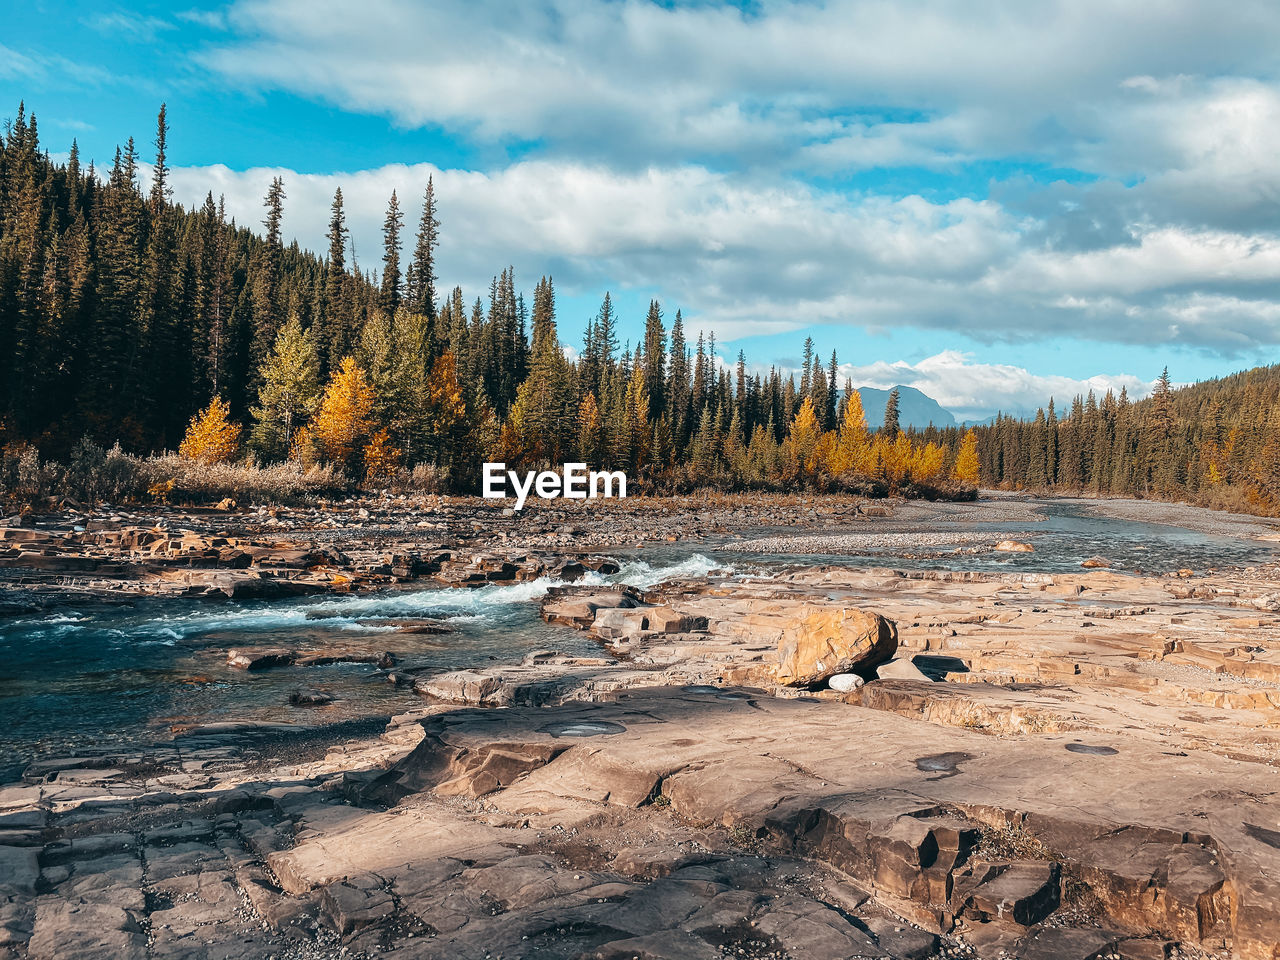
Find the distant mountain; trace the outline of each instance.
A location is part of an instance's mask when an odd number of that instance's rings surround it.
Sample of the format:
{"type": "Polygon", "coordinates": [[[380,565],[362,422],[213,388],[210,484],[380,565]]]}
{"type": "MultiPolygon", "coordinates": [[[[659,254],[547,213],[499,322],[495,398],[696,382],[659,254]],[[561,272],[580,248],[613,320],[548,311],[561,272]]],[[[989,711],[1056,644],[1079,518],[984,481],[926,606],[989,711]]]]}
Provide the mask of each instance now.
{"type": "Polygon", "coordinates": [[[872,429],[877,429],[882,425],[886,406],[891,389],[899,390],[899,421],[902,428],[912,427],[925,428],[931,423],[936,427],[942,428],[958,425],[955,416],[944,408],[935,400],[914,387],[900,385],[895,388],[883,389],[859,387],[868,426],[872,429]]]}

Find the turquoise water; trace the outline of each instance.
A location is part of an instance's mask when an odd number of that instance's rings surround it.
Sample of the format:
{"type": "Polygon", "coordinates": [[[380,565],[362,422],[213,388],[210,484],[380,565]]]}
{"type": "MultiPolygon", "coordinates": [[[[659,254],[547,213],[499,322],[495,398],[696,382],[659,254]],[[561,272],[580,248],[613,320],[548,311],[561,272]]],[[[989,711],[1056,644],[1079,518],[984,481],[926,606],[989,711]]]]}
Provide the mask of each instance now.
{"type": "MultiPolygon", "coordinates": [[[[0,622],[0,781],[13,778],[32,759],[70,755],[88,748],[164,740],[186,726],[229,719],[326,725],[374,715],[389,715],[422,702],[412,691],[413,676],[497,662],[515,662],[534,649],[599,656],[600,648],[578,631],[542,622],[536,601],[560,581],[544,579],[468,589],[404,590],[331,598],[247,602],[145,601],[135,605],[0,622]],[[284,647],[307,653],[343,651],[364,656],[389,651],[396,663],[389,671],[370,663],[338,663],[247,672],[227,666],[226,650],[239,647],[284,647]],[[336,699],[323,707],[291,706],[291,695],[302,690],[318,690],[336,699]],[[422,620],[435,621],[448,632],[437,635],[405,632],[405,624],[422,620]],[[388,682],[388,671],[405,678],[399,685],[388,682]]],[[[667,576],[700,575],[721,562],[687,554],[657,567],[636,559],[625,564],[619,574],[583,581],[650,586],[667,576]]]]}

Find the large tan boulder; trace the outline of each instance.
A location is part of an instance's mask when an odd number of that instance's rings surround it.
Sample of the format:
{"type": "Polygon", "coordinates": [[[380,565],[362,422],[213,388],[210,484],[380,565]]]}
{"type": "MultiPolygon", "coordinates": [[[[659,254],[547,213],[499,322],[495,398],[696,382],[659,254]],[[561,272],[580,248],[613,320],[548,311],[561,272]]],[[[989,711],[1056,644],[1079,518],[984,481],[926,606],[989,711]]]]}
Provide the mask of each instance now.
{"type": "Polygon", "coordinates": [[[894,623],[878,614],[840,607],[814,607],[800,614],[784,627],[778,646],[777,683],[790,686],[809,686],[826,680],[834,675],[866,670],[891,658],[897,650],[897,631],[894,623]]]}
{"type": "Polygon", "coordinates": [[[995,545],[994,550],[1002,552],[1018,552],[1029,553],[1034,552],[1034,547],[1028,543],[1005,539],[995,545]]]}

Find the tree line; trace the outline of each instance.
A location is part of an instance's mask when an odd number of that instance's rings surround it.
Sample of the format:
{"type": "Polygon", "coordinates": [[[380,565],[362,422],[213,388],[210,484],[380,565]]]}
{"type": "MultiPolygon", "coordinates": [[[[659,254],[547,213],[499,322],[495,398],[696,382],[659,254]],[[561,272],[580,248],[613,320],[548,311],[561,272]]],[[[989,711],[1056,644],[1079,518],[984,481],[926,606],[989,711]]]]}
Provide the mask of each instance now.
{"type": "Polygon", "coordinates": [[[1055,489],[1102,495],[1181,500],[1272,515],[1280,514],[1280,365],[1257,368],[1175,389],[1165,368],[1150,397],[1132,403],[1125,390],[1074,397],[1068,410],[1060,413],[1052,401],[1029,420],[1002,415],[976,430],[982,484],[1013,489],[1055,489]]]}
{"type": "Polygon", "coordinates": [[[193,460],[282,462],[339,468],[354,481],[377,481],[414,471],[441,490],[474,491],[485,459],[527,467],[573,461],[628,471],[634,489],[660,491],[707,486],[754,489],[816,488],[928,496],[971,492],[977,484],[1160,496],[1205,496],[1225,489],[1274,510],[1276,478],[1256,466],[1274,448],[1277,378],[1273,367],[1233,381],[1174,391],[1166,378],[1154,398],[1131,404],[1126,395],[1078,398],[1061,419],[1052,404],[1032,421],[1003,416],[976,429],[899,429],[896,391],[875,430],[867,424],[859,393],[807,339],[799,372],[751,368],[740,351],[734,364],[720,359],[713,334],[691,341],[680,309],[671,317],[653,300],[637,343],[620,343],[620,322],[609,293],[583,331],[580,351],[567,355],[560,333],[553,279],[542,277],[527,301],[509,267],[497,273],[481,297],[438,286],[439,209],[431,179],[424,186],[421,218],[409,232],[397,194],[388,199],[379,271],[361,270],[350,245],[342,190],[334,192],[324,257],[282,241],[287,184],[274,179],[266,190],[260,231],[235,223],[212,195],[191,211],[173,202],[168,180],[166,112],[159,110],[149,190],[140,189],[137,146],[130,139],[105,175],[82,165],[74,142],[66,162],[56,163],[40,148],[36,119],[21,107],[0,142],[0,439],[11,452],[29,445],[47,456],[64,457],[84,438],[141,452],[175,449],[193,460]]]}

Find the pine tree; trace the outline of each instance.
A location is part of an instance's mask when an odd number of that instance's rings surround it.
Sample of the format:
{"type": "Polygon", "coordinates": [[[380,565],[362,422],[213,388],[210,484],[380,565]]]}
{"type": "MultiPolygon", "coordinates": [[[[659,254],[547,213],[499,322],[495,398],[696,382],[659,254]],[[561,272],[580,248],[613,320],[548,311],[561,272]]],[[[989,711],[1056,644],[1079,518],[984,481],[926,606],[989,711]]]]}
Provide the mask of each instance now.
{"type": "Polygon", "coordinates": [[[889,393],[886,405],[881,433],[888,440],[892,441],[900,431],[899,416],[899,391],[895,386],[889,393]]]}
{"type": "Polygon", "coordinates": [[[434,330],[434,323],[437,317],[436,297],[435,252],[438,246],[439,221],[437,217],[433,180],[429,177],[423,200],[423,209],[411,265],[413,281],[406,290],[407,304],[410,309],[425,314],[433,325],[433,334],[436,340],[444,339],[439,332],[434,330]]]}
{"type": "Polygon", "coordinates": [[[592,352],[586,360],[588,367],[588,382],[591,389],[599,391],[604,384],[606,376],[613,365],[618,345],[615,316],[611,300],[611,295],[607,290],[592,326],[592,352]]]}
{"type": "Polygon", "coordinates": [[[814,358],[814,344],[811,337],[807,337],[804,343],[801,370],[802,374],[799,392],[802,396],[808,396],[811,388],[810,380],[812,363],[814,358]]]}
{"type": "Polygon", "coordinates": [[[193,401],[190,388],[192,378],[190,325],[180,315],[179,305],[177,240],[174,213],[169,203],[168,171],[166,157],[168,127],[165,107],[162,103],[157,121],[156,154],[151,192],[148,203],[149,234],[145,256],[146,274],[141,307],[140,325],[146,340],[145,348],[150,362],[139,366],[148,382],[142,387],[145,397],[156,399],[148,417],[157,433],[170,442],[184,421],[182,414],[193,401]]]}
{"type": "Polygon", "coordinates": [[[335,360],[349,352],[353,346],[352,326],[347,293],[348,276],[346,269],[345,254],[348,235],[341,187],[335,189],[331,210],[328,233],[328,256],[325,267],[320,348],[324,367],[328,369],[330,358],[335,360]]]}
{"type": "Polygon", "coordinates": [[[824,414],[824,422],[827,429],[834,429],[836,425],[838,400],[838,369],[837,352],[833,350],[828,370],[828,391],[827,404],[824,414]]]}
{"type": "Polygon", "coordinates": [[[283,256],[282,237],[283,202],[286,197],[282,178],[274,177],[264,201],[267,213],[262,225],[266,228],[265,243],[260,249],[253,284],[254,337],[251,358],[255,367],[260,366],[270,349],[281,326],[280,295],[283,256]]]}
{"type": "Polygon", "coordinates": [[[513,408],[514,436],[525,456],[537,463],[562,463],[576,440],[577,429],[574,398],[569,367],[560,345],[556,326],[554,290],[551,279],[544,277],[539,283],[534,300],[532,357],[530,372],[521,385],[513,408]]]}
{"type": "Polygon", "coordinates": [[[822,363],[818,357],[814,355],[809,380],[810,387],[808,396],[812,399],[815,414],[821,427],[825,430],[832,426],[827,421],[827,413],[829,408],[833,408],[834,384],[829,384],[822,363]]]}
{"type": "Polygon", "coordinates": [[[646,319],[643,348],[644,381],[649,401],[647,420],[655,420],[665,411],[666,353],[666,334],[660,305],[657,300],[651,300],[646,319]]]}
{"type": "Polygon", "coordinates": [[[400,236],[403,225],[403,217],[396,192],[392,191],[383,227],[383,269],[381,289],[381,307],[389,315],[393,315],[401,303],[402,281],[400,266],[400,236]]]}
{"type": "Polygon", "coordinates": [[[671,332],[670,356],[666,392],[672,427],[673,444],[678,448],[684,448],[687,444],[691,412],[689,373],[689,361],[681,311],[677,309],[671,332]]]}

